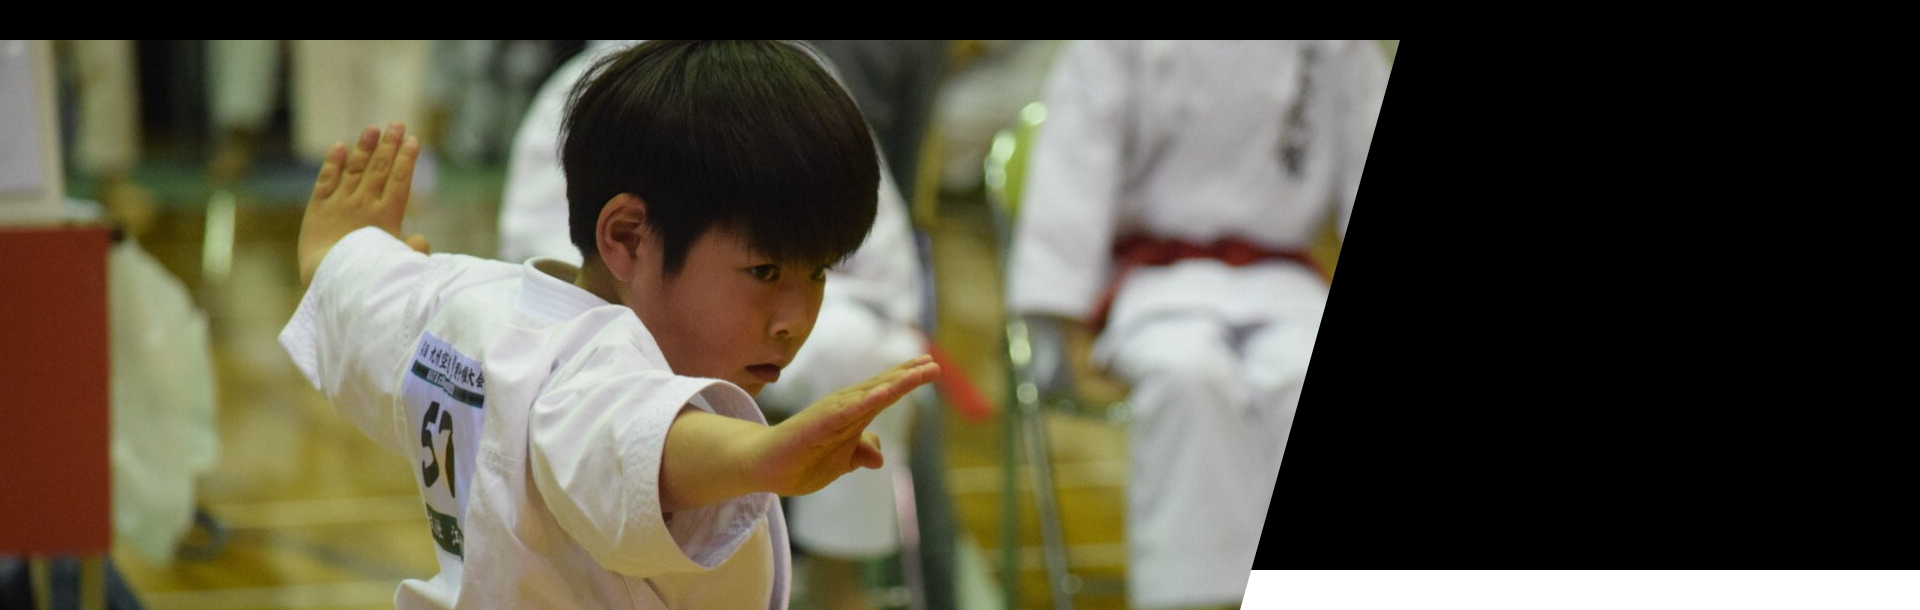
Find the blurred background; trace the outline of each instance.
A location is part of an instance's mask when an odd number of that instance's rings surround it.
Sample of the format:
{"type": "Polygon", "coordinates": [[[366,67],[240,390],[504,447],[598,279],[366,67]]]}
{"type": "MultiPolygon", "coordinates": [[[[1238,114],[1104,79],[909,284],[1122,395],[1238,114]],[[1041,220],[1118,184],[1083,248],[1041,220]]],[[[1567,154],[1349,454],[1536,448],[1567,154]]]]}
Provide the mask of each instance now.
{"type": "MultiPolygon", "coordinates": [[[[113,333],[139,333],[140,339],[113,338],[113,522],[108,579],[150,609],[389,609],[399,580],[429,576],[439,570],[407,460],[378,449],[301,378],[275,340],[301,298],[293,244],[324,146],[349,139],[368,123],[402,120],[426,145],[406,230],[429,235],[435,251],[496,258],[510,147],[534,96],[555,69],[590,46],[587,41],[3,41],[0,56],[45,49],[45,59],[10,60],[0,78],[41,66],[54,112],[0,124],[0,137],[29,142],[35,126],[57,138],[57,202],[38,204],[64,224],[110,229],[113,333]]],[[[1061,41],[967,41],[820,46],[845,72],[890,102],[861,100],[908,204],[932,283],[931,334],[992,410],[985,418],[966,416],[950,400],[940,401],[937,424],[915,428],[940,437],[916,465],[951,502],[951,519],[920,535],[942,553],[921,589],[937,591],[935,603],[912,599],[904,571],[927,561],[869,561],[861,574],[872,607],[1050,608],[1064,589],[1078,608],[1125,608],[1127,466],[1126,418],[1042,413],[1065,551],[1073,576],[1050,582],[1031,477],[1012,467],[1016,455],[1005,307],[1004,221],[993,205],[1008,159],[989,172],[995,149],[1016,146],[1022,110],[1038,99],[1061,41]]],[[[17,591],[31,571],[22,548],[0,539],[0,585],[17,591]]],[[[1331,218],[1313,252],[1329,264],[1339,255],[1331,218]]],[[[18,522],[31,499],[9,499],[0,520],[18,522]]],[[[7,336],[0,347],[19,357],[32,346],[7,336]]],[[[37,289],[17,283],[0,287],[11,299],[37,289]]],[[[28,80],[0,80],[0,87],[19,94],[28,80]]],[[[800,590],[794,607],[824,607],[800,590]]],[[[1375,41],[1390,62],[1399,41],[1375,41]]],[[[4,397],[9,415],[32,406],[4,397]]],[[[0,224],[45,225],[0,214],[0,224]]],[[[0,162],[22,168],[18,154],[0,162]]]]}

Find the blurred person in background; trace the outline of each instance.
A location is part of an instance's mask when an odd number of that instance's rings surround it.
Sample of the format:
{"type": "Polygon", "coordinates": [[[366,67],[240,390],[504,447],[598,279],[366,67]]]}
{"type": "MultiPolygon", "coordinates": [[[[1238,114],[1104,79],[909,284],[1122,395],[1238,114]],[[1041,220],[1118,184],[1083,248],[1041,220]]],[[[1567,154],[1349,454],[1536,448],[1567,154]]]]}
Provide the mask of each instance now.
{"type": "MultiPolygon", "coordinates": [[[[303,163],[317,168],[340,133],[354,133],[362,126],[396,120],[411,125],[423,125],[431,108],[427,97],[432,43],[419,40],[358,40],[338,41],[216,40],[207,42],[206,87],[215,152],[208,168],[215,188],[229,188],[247,177],[263,155],[263,139],[283,90],[291,121],[290,151],[303,163]]],[[[430,146],[422,152],[414,183],[414,209],[429,207],[437,185],[437,156],[430,146]]]]}
{"type": "Polygon", "coordinates": [[[514,132],[531,101],[532,96],[553,67],[553,41],[521,40],[447,40],[433,42],[429,94],[433,101],[430,119],[440,126],[430,131],[443,134],[445,156],[450,163],[463,166],[501,167],[504,163],[514,132]]]}
{"type": "MultiPolygon", "coordinates": [[[[1067,44],[1044,88],[1048,115],[1035,140],[1009,270],[1009,311],[1029,317],[1036,332],[1070,344],[1092,342],[1092,362],[1131,384],[1130,479],[1127,512],[1129,602],[1137,608],[1226,607],[1239,604],[1268,509],[1273,490],[1327,296],[1329,277],[1305,252],[1332,216],[1344,236],[1387,78],[1388,66],[1375,41],[1086,41],[1067,44]]],[[[1068,387],[1090,373],[1089,363],[1074,363],[1043,383],[1068,387]]]]}
{"type": "Polygon", "coordinates": [[[286,53],[286,101],[292,116],[292,148],[297,157],[318,164],[341,133],[352,133],[365,125],[391,119],[419,125],[426,111],[425,99],[431,44],[427,41],[320,41],[218,40],[208,41],[208,93],[213,126],[220,141],[216,176],[242,176],[252,160],[252,147],[270,119],[282,85],[282,52],[286,53]]]}
{"type": "Polygon", "coordinates": [[[125,40],[62,41],[55,47],[61,61],[63,150],[72,174],[95,183],[94,200],[69,199],[69,205],[78,216],[103,218],[114,230],[114,243],[109,252],[109,270],[115,534],[155,565],[167,565],[197,524],[213,539],[210,546],[190,545],[186,550],[192,557],[217,552],[223,531],[207,512],[196,510],[197,479],[213,469],[220,449],[215,423],[217,395],[207,318],[185,285],[140,244],[156,217],[156,198],[133,178],[143,147],[135,44],[125,40]]]}

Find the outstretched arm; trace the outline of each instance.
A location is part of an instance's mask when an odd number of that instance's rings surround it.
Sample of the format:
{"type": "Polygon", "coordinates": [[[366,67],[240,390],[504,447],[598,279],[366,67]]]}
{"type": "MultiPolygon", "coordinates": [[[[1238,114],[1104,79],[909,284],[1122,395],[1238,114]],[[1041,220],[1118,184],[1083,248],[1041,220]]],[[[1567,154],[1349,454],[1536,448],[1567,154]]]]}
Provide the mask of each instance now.
{"type": "Polygon", "coordinates": [[[884,462],[876,435],[863,433],[869,423],[883,410],[914,389],[934,379],[939,369],[926,355],[901,364],[862,383],[828,395],[781,424],[772,427],[689,408],[674,421],[667,437],[661,468],[660,496],[663,510],[671,511],[705,505],[750,493],[766,491],[784,495],[799,495],[814,492],[857,467],[877,468],[884,462]]]}
{"type": "MultiPolygon", "coordinates": [[[[375,125],[365,128],[350,153],[344,144],[336,143],[331,149],[317,179],[301,225],[298,252],[302,286],[309,286],[324,257],[342,237],[362,227],[377,226],[398,237],[410,191],[414,168],[420,145],[417,138],[405,137],[405,124],[394,122],[383,135],[375,125]]],[[[409,246],[423,253],[429,251],[425,236],[415,235],[404,239],[409,246]]]]}

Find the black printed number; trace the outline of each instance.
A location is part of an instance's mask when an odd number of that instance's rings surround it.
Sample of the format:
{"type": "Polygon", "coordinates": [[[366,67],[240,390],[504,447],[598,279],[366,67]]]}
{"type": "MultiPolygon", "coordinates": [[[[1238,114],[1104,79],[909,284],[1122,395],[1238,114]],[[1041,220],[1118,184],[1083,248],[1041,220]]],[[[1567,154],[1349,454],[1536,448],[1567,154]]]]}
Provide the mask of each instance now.
{"type": "Polygon", "coordinates": [[[432,487],[438,480],[441,475],[441,463],[444,463],[450,495],[457,497],[455,452],[453,439],[454,431],[453,421],[450,410],[442,410],[438,402],[432,402],[422,421],[421,434],[421,445],[429,450],[427,461],[423,466],[424,487],[432,487]],[[432,450],[434,437],[442,433],[446,436],[441,459],[437,459],[432,450]]]}

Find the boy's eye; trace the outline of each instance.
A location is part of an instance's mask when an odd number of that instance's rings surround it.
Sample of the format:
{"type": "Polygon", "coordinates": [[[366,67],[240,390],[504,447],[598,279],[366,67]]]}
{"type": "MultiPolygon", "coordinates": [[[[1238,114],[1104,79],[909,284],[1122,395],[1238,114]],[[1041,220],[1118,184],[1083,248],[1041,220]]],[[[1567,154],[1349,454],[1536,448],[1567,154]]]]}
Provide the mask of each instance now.
{"type": "Polygon", "coordinates": [[[826,277],[829,267],[818,267],[814,272],[811,277],[812,280],[817,282],[826,280],[826,277]]]}
{"type": "Polygon", "coordinates": [[[758,279],[769,282],[778,280],[780,275],[778,266],[770,264],[751,267],[748,271],[758,279]]]}

